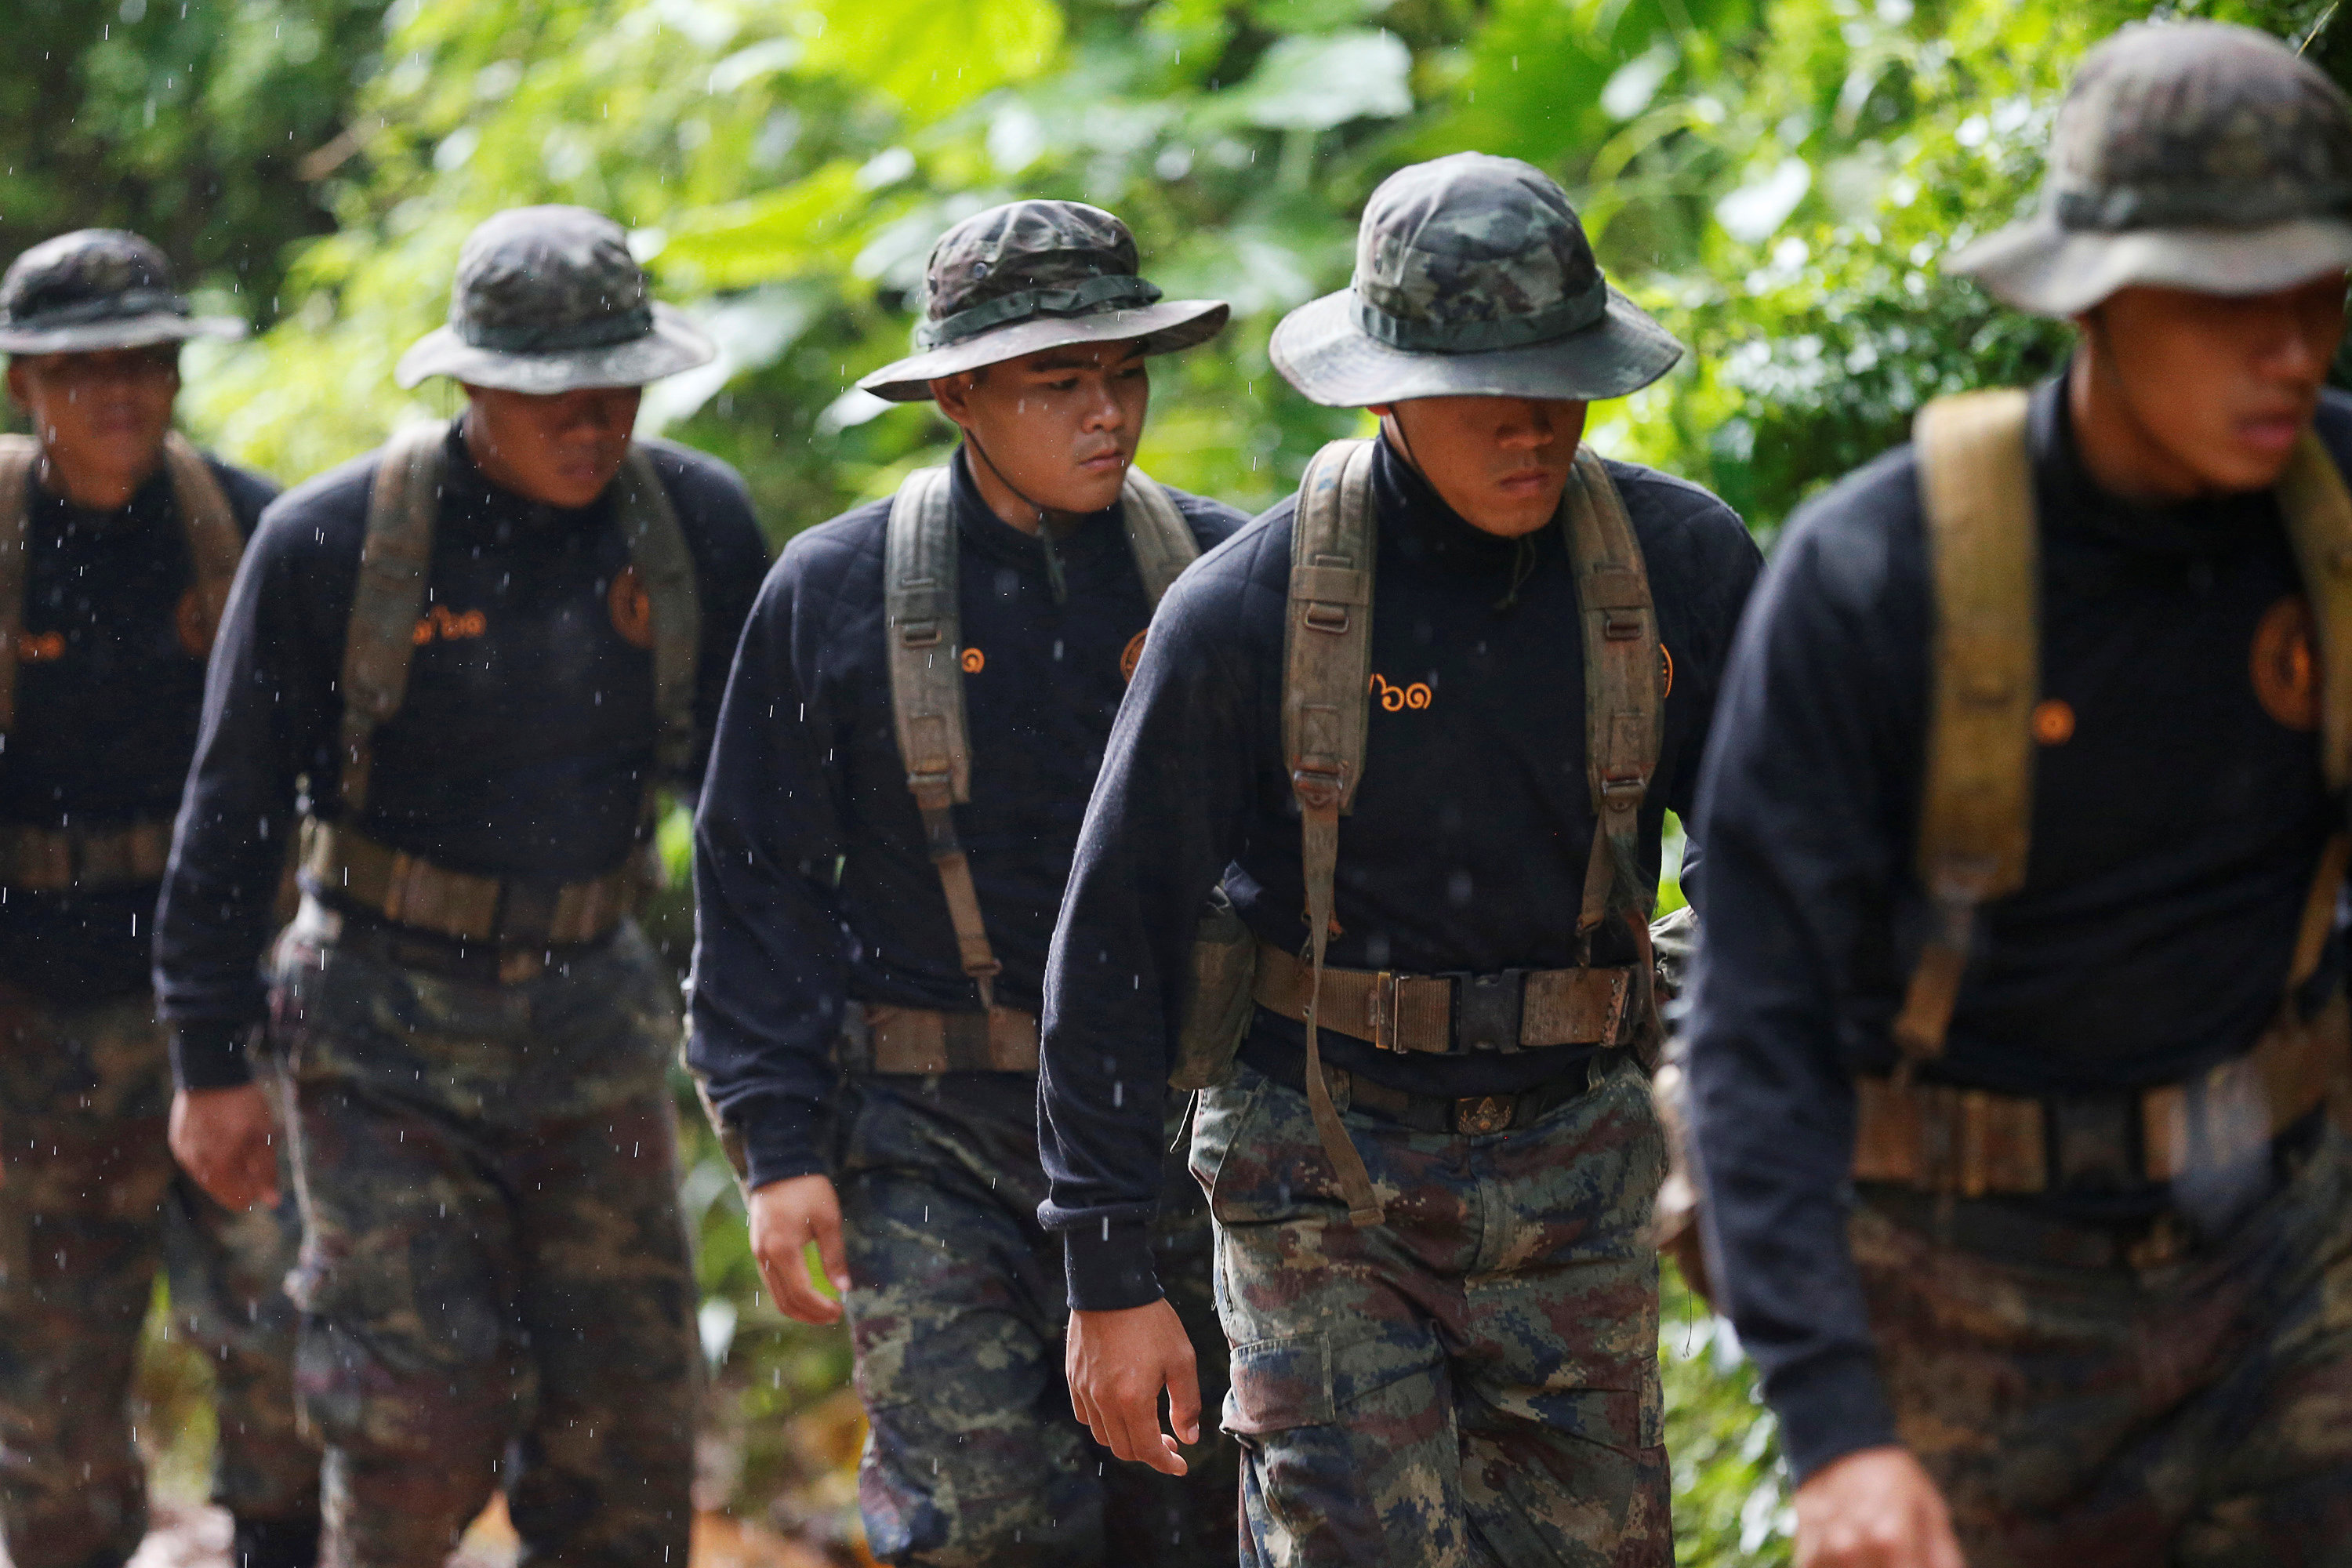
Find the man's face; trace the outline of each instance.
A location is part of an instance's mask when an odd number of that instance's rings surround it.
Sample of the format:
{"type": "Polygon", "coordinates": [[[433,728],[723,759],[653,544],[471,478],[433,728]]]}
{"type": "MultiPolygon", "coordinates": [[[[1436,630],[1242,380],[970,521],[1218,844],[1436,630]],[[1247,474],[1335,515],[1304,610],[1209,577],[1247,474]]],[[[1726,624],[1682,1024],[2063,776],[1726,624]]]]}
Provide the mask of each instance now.
{"type": "Polygon", "coordinates": [[[2275,482],[2313,413],[2345,327],[2346,278],[2334,272],[2292,289],[2263,295],[2227,297],[2152,286],[2125,288],[2077,322],[2113,372],[2126,405],[2148,438],[2181,472],[2187,491],[2224,492],[2263,489],[2275,482]]]}
{"type": "Polygon", "coordinates": [[[1541,528],[1554,517],[1584,427],[1588,405],[1580,401],[1526,399],[1495,396],[1447,396],[1375,406],[1372,411],[1392,425],[1406,456],[1448,505],[1473,526],[1501,537],[1517,537],[1541,528]]]}
{"type": "Polygon", "coordinates": [[[1150,391],[1147,363],[1133,342],[1061,347],[931,384],[941,412],[974,438],[1007,485],[1048,510],[1082,515],[1102,510],[1117,501],[1126,471],[1133,460],[1147,415],[1150,391]]]}
{"type": "Polygon", "coordinates": [[[8,365],[7,383],[12,400],[28,414],[59,487],[68,498],[86,506],[122,506],[158,465],[180,384],[176,346],[152,345],[135,348],[15,357],[8,365]]]}
{"type": "Polygon", "coordinates": [[[466,384],[470,405],[464,428],[469,450],[494,483],[530,499],[568,510],[590,505],[610,485],[625,461],[642,394],[640,387],[589,388],[551,395],[536,395],[466,384]]]}

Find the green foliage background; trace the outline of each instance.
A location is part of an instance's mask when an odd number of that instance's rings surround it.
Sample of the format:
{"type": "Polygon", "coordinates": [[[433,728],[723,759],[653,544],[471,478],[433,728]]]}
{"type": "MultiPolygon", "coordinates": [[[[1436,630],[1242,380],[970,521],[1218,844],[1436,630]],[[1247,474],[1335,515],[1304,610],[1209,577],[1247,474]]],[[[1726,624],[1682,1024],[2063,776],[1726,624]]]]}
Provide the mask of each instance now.
{"type": "MultiPolygon", "coordinates": [[[[950,221],[1015,194],[1083,197],[1129,219],[1152,276],[1172,293],[1231,299],[1236,322],[1219,344],[1161,363],[1144,465],[1168,480],[1255,508],[1283,493],[1315,447],[1357,419],[1306,405],[1271,374],[1264,342],[1283,310],[1347,279],[1354,216],[1372,184],[1401,163],[1468,147],[1531,159],[1568,185],[1612,276],[1658,313],[1694,352],[1658,386],[1596,413],[1594,442],[1712,486],[1768,536],[1804,494],[1900,438],[1914,408],[1936,392],[2035,376],[2064,353],[2063,331],[2003,313],[1938,269],[1940,258],[2027,201],[2053,98],[2084,48],[2121,23],[2157,14],[2226,16],[2300,38],[2321,21],[2322,0],[2075,0],[2064,6],[1983,0],[15,0],[13,71],[0,74],[0,248],[91,221],[135,226],[166,244],[209,293],[263,329],[249,343],[190,350],[186,418],[227,454],[293,481],[365,449],[403,419],[455,406],[446,385],[404,395],[389,379],[400,350],[440,319],[457,246],[481,216],[520,202],[583,202],[623,218],[667,297],[695,309],[723,346],[720,363],[656,388],[645,421],[740,466],[777,542],[943,451],[947,430],[923,407],[887,410],[845,387],[903,349],[926,248],[950,221]]],[[[740,1507],[842,1513],[782,1421],[837,1387],[846,1364],[838,1338],[790,1329],[758,1296],[730,1180],[706,1147],[687,1185],[705,1241],[706,1340],[719,1365],[720,1494],[740,1507]]],[[[1787,1516],[1769,1426],[1723,1331],[1670,1286],[1664,1355],[1685,1563],[1782,1562],[1787,1516]]],[[[2338,74],[2350,42],[2326,28],[2317,47],[2338,74]]]]}

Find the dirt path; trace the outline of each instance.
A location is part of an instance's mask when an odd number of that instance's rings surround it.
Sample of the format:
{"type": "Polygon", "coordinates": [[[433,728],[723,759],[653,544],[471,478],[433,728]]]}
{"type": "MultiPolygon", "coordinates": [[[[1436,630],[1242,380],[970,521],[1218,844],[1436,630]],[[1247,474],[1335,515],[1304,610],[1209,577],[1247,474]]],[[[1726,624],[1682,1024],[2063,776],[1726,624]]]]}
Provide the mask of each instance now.
{"type": "MultiPolygon", "coordinates": [[[[230,1529],[227,1515],[217,1509],[159,1503],[154,1510],[154,1528],[128,1568],[227,1568],[230,1529]]],[[[698,1517],[690,1568],[835,1568],[825,1557],[762,1529],[713,1513],[698,1517]]],[[[513,1568],[517,1544],[501,1509],[496,1507],[468,1532],[465,1544],[447,1568],[513,1568]]],[[[5,1568],[5,1552],[0,1552],[0,1568],[5,1568]]]]}

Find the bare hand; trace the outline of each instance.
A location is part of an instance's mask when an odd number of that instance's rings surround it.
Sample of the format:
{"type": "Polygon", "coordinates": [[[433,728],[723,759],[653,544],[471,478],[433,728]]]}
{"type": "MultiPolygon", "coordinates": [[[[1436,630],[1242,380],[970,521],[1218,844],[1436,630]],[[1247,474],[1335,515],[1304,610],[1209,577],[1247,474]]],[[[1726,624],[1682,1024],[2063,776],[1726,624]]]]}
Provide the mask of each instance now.
{"type": "Polygon", "coordinates": [[[825,1275],[837,1294],[849,1289],[838,1199],[830,1179],[820,1173],[770,1183],[752,1191],[748,1201],[751,1244],[762,1278],[782,1311],[797,1321],[828,1325],[842,1317],[841,1302],[819,1292],[806,1260],[806,1247],[814,1240],[825,1275]]]}
{"type": "Polygon", "coordinates": [[[1966,1568],[1946,1504],[1931,1479],[1907,1449],[1887,1445],[1850,1453],[1813,1474],[1798,1489],[1795,1497],[1798,1568],[1966,1568]]]}
{"type": "Polygon", "coordinates": [[[1142,1307],[1118,1310],[1072,1311],[1067,1333],[1066,1369],[1075,1414],[1118,1458],[1141,1462],[1165,1474],[1181,1477],[1188,1469],[1178,1445],[1199,1442],[1201,1403],[1193,1348],[1172,1307],[1164,1299],[1142,1307]],[[1164,1387],[1168,1396],[1171,1436],[1160,1425],[1160,1397],[1164,1387]]]}
{"type": "Polygon", "coordinates": [[[188,1175],[216,1202],[231,1211],[276,1206],[279,1200],[275,1121],[268,1100],[261,1087],[251,1083],[229,1088],[176,1091],[170,1112],[168,1140],[172,1152],[188,1175]]]}

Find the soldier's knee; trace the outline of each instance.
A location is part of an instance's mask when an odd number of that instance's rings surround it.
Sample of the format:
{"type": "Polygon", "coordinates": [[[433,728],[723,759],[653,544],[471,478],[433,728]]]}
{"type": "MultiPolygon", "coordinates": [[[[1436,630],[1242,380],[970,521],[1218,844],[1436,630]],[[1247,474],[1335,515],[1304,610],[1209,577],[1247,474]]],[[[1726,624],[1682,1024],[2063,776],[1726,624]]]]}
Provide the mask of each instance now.
{"type": "Polygon", "coordinates": [[[361,1460],[417,1462],[457,1470],[494,1466],[516,1427],[528,1381],[520,1357],[507,1350],[469,1358],[431,1362],[389,1352],[365,1332],[312,1314],[303,1321],[295,1359],[295,1394],[304,1427],[318,1442],[361,1460]]]}
{"type": "Polygon", "coordinates": [[[1108,1461],[1085,1450],[1073,1428],[1060,1443],[1046,1423],[1011,1422],[990,1430],[942,1431],[914,1407],[872,1411],[871,1438],[859,1473],[860,1507],[873,1552],[879,1561],[939,1568],[981,1568],[987,1564],[1091,1563],[1100,1557],[1104,1525],[1098,1468],[1108,1461]]]}

